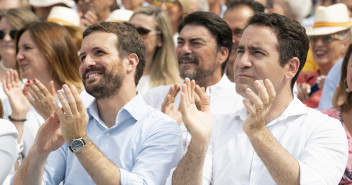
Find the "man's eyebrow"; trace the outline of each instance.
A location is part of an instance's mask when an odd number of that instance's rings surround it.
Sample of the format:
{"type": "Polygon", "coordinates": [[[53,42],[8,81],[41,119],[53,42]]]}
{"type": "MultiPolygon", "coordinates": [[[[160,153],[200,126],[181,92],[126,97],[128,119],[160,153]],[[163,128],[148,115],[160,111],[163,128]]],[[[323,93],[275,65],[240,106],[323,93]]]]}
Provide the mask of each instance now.
{"type": "Polygon", "coordinates": [[[79,58],[87,53],[83,52],[80,52],[79,57],[79,58]]]}
{"type": "Polygon", "coordinates": [[[267,50],[259,45],[252,45],[254,46],[249,46],[249,49],[253,51],[258,50],[266,54],[268,54],[267,50]]]}
{"type": "Polygon", "coordinates": [[[198,41],[207,42],[202,38],[193,38],[188,40],[190,40],[190,42],[198,41]]]}

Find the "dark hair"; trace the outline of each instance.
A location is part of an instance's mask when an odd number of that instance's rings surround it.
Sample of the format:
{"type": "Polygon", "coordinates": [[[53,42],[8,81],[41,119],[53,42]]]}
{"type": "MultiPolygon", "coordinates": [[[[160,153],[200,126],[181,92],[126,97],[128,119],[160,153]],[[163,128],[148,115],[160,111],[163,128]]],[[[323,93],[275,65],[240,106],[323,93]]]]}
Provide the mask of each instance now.
{"type": "Polygon", "coordinates": [[[119,57],[122,58],[132,53],[134,53],[138,56],[139,60],[136,70],[135,77],[135,85],[137,85],[143,73],[145,65],[145,48],[144,43],[142,39],[135,29],[130,23],[124,22],[118,23],[120,22],[100,22],[90,26],[85,30],[83,34],[83,38],[90,34],[94,32],[99,31],[116,34],[118,40],[116,44],[117,44],[117,49],[119,53],[119,57]]]}
{"type": "Polygon", "coordinates": [[[294,77],[291,82],[291,90],[296,82],[298,76],[304,65],[307,57],[307,53],[309,48],[309,42],[307,34],[306,36],[306,31],[304,27],[298,22],[289,18],[275,13],[271,14],[261,13],[257,13],[250,19],[246,27],[246,28],[251,25],[256,25],[261,26],[270,27],[275,34],[278,41],[277,50],[278,48],[280,60],[280,64],[282,67],[288,63],[290,59],[294,57],[298,58],[300,62],[298,71],[294,77]]]}
{"type": "Polygon", "coordinates": [[[230,10],[236,8],[240,6],[248,6],[254,13],[254,14],[259,12],[263,12],[265,11],[265,7],[260,3],[257,2],[253,0],[230,0],[227,4],[227,10],[230,10]]]}
{"type": "Polygon", "coordinates": [[[178,26],[177,32],[178,30],[179,34],[183,28],[187,25],[197,25],[202,26],[208,29],[216,39],[218,49],[221,47],[225,47],[229,50],[229,54],[227,58],[223,64],[222,65],[222,72],[226,64],[230,55],[233,46],[232,39],[232,32],[227,23],[221,18],[217,15],[213,13],[200,11],[196,12],[192,13],[183,18],[178,26]]]}
{"type": "Polygon", "coordinates": [[[347,73],[348,63],[350,59],[352,52],[352,44],[350,44],[348,48],[345,56],[342,63],[341,68],[341,76],[340,80],[339,85],[336,90],[333,99],[333,105],[334,107],[345,106],[350,105],[352,101],[352,93],[348,93],[346,92],[346,88],[348,88],[346,83],[347,73]]]}

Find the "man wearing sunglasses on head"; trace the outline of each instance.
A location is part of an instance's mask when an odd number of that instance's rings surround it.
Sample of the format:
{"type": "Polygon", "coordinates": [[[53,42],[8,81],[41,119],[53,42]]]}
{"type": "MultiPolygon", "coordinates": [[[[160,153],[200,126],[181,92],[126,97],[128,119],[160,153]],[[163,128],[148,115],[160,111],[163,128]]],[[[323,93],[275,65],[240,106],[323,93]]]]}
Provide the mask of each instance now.
{"type": "MultiPolygon", "coordinates": [[[[333,83],[335,83],[330,90],[330,97],[321,98],[323,86],[325,88],[325,84],[330,84],[327,86],[331,86],[331,82],[324,84],[326,76],[333,67],[343,56],[350,42],[351,34],[351,24],[349,18],[347,7],[343,4],[340,3],[326,7],[320,6],[316,9],[315,18],[315,22],[312,28],[307,28],[307,34],[309,37],[310,45],[315,63],[319,66],[319,70],[309,73],[301,73],[297,80],[298,86],[298,98],[309,107],[313,108],[317,108],[320,101],[321,100],[328,102],[331,104],[333,93],[340,79],[335,79],[333,83]]],[[[330,106],[325,108],[331,108],[330,106]]],[[[337,69],[338,65],[336,65],[337,69]]]]}

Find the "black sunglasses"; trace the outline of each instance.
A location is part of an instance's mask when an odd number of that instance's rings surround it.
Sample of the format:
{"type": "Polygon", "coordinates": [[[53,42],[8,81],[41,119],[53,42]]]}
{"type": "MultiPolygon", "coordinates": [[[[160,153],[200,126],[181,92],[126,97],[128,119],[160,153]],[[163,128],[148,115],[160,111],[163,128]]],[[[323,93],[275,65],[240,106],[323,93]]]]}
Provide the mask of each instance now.
{"type": "Polygon", "coordinates": [[[140,34],[142,36],[144,36],[150,33],[151,31],[151,30],[141,27],[136,27],[136,29],[139,35],[140,34]]]}
{"type": "MultiPolygon", "coordinates": [[[[14,40],[17,32],[19,31],[15,30],[11,30],[10,29],[9,34],[12,40],[14,40]]],[[[5,36],[6,32],[5,30],[0,30],[0,40],[3,40],[5,36]]]]}

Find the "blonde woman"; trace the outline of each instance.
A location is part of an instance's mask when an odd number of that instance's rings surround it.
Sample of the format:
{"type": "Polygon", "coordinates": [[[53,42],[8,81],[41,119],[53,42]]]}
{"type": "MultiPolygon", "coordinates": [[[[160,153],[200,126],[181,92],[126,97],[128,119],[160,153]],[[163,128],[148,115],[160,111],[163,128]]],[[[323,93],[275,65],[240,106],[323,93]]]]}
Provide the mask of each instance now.
{"type": "Polygon", "coordinates": [[[179,74],[178,66],[172,34],[171,27],[167,14],[161,8],[154,6],[148,6],[146,7],[142,7],[136,10],[130,19],[130,23],[136,28],[138,33],[142,36],[144,43],[146,47],[146,65],[143,74],[142,78],[139,83],[136,90],[140,93],[145,94],[147,90],[156,86],[173,84],[181,81],[179,74]]]}

